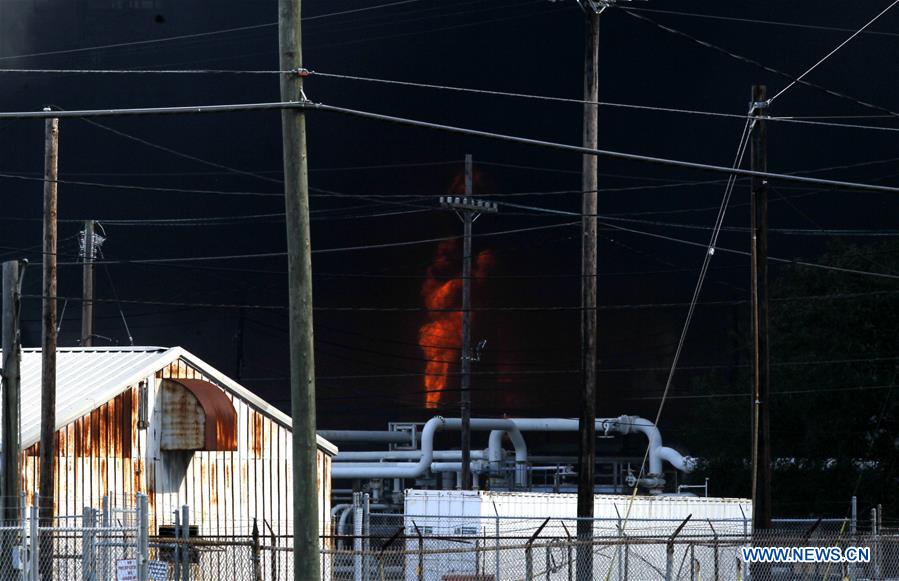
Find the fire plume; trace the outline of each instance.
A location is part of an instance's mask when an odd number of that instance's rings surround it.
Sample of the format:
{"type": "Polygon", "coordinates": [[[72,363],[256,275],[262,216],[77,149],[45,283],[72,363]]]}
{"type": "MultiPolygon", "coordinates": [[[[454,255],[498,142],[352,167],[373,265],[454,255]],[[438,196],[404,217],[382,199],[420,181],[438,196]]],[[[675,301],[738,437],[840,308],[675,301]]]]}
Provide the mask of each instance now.
{"type": "MultiPolygon", "coordinates": [[[[459,250],[456,240],[450,240],[439,243],[433,262],[427,270],[427,276],[421,290],[425,306],[428,310],[428,321],[419,328],[419,345],[426,359],[424,382],[425,392],[425,408],[434,409],[443,403],[450,365],[460,360],[462,337],[462,312],[444,310],[461,308],[463,280],[457,273],[459,250]]],[[[488,249],[476,254],[473,261],[472,279],[484,277],[495,259],[488,249]]]]}

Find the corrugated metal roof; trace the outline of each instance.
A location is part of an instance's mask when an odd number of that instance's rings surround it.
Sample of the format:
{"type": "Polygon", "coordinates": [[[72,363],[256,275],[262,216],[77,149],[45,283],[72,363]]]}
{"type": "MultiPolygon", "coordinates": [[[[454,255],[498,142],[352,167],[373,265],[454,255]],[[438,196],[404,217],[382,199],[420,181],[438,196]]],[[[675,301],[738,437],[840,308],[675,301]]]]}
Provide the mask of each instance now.
{"type": "MultiPolygon", "coordinates": [[[[96,347],[92,348],[58,348],[57,353],[57,384],[56,421],[58,429],[86,414],[96,407],[112,399],[127,388],[154,374],[180,358],[186,361],[208,376],[214,378],[225,389],[289,428],[292,422],[289,417],[196,356],[179,347],[96,347]]],[[[21,406],[22,446],[27,448],[40,440],[41,349],[23,349],[21,367],[22,402],[21,406]]],[[[317,437],[318,446],[333,455],[337,453],[337,447],[323,438],[317,437]]]]}

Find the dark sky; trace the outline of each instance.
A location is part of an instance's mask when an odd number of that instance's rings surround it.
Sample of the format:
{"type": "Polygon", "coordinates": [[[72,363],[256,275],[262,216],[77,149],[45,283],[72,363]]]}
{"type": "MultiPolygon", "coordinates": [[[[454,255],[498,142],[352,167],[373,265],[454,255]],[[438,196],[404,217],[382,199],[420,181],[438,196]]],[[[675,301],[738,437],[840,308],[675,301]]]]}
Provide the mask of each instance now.
{"type": "MultiPolygon", "coordinates": [[[[305,62],[310,69],[324,72],[576,98],[582,91],[583,18],[575,2],[421,1],[377,10],[326,16],[372,5],[376,0],[305,1],[305,62]]],[[[474,154],[480,194],[520,192],[545,193],[498,200],[577,212],[580,196],[556,192],[580,188],[578,156],[312,112],[308,122],[313,219],[314,250],[452,236],[462,231],[457,217],[444,211],[417,211],[435,201],[327,196],[321,190],[357,196],[447,193],[461,174],[464,153],[474,154]]],[[[430,244],[314,255],[316,316],[319,425],[325,427],[382,426],[386,420],[422,419],[424,355],[417,345],[419,328],[428,318],[420,311],[326,310],[340,307],[421,308],[421,285],[438,245],[430,244]]],[[[563,227],[475,239],[475,251],[490,250],[496,261],[476,291],[476,306],[474,338],[489,340],[474,386],[475,415],[578,415],[578,326],[578,301],[579,241],[577,228],[563,227]],[[495,307],[553,307],[544,311],[501,311],[495,307]]],[[[4,0],[0,5],[0,66],[24,68],[271,70],[277,68],[277,35],[273,26],[198,38],[23,58],[9,56],[138,41],[268,23],[277,19],[275,0],[4,0]]],[[[253,307],[286,305],[286,260],[274,257],[160,264],[110,264],[97,269],[98,297],[197,304],[247,304],[245,310],[126,303],[121,306],[137,345],[182,345],[287,410],[287,324],[282,310],[253,307]]],[[[175,155],[78,119],[62,121],[59,176],[67,181],[278,195],[281,163],[279,115],[255,112],[224,115],[98,119],[104,126],[186,155],[175,155]]],[[[151,191],[64,183],[60,187],[60,260],[76,260],[78,219],[98,218],[108,233],[103,255],[110,260],[253,254],[284,251],[284,225],[279,217],[181,225],[121,221],[248,216],[283,212],[281,196],[151,191]]],[[[753,82],[778,92],[787,81],[610,8],[602,17],[601,99],[612,102],[744,114],[753,82]]],[[[366,110],[572,144],[581,140],[579,105],[392,86],[312,76],[305,85],[310,100],[366,110]]],[[[0,77],[0,110],[34,110],[49,104],[69,109],[277,101],[279,84],[273,75],[69,75],[8,73],[0,77]]],[[[657,401],[636,398],[660,393],[666,373],[648,369],[668,365],[684,318],[685,306],[606,310],[599,312],[601,367],[634,371],[601,373],[599,415],[654,414],[657,401]]],[[[603,306],[686,303],[694,285],[704,250],[635,234],[601,230],[599,299],[603,306]]],[[[898,163],[899,151],[896,133],[772,122],[769,130],[771,171],[787,172],[865,163],[859,167],[818,172],[817,176],[897,185],[898,163]]],[[[722,183],[669,187],[676,182],[721,179],[718,175],[601,159],[601,192],[600,212],[651,221],[710,227],[723,192],[722,183]]],[[[608,149],[730,166],[743,124],[735,119],[602,107],[599,145],[608,149]]],[[[802,73],[851,32],[645,12],[640,14],[793,75],[802,73]]],[[[853,41],[808,77],[815,83],[894,110],[899,100],[899,11],[893,11],[853,41]]],[[[787,183],[771,193],[771,228],[897,228],[898,207],[892,195],[811,190],[787,183]]],[[[888,4],[884,2],[655,1],[626,6],[855,30],[888,4]]],[[[684,364],[727,365],[746,360],[746,304],[700,307],[684,355],[684,364]]],[[[0,253],[39,261],[41,183],[0,178],[0,253]]],[[[0,171],[31,178],[41,175],[43,130],[40,121],[19,121],[0,124],[0,171]]],[[[771,114],[805,116],[878,115],[877,111],[797,85],[777,100],[771,114]]],[[[703,301],[747,299],[748,258],[718,253],[702,297],[703,301]]],[[[570,218],[505,209],[476,223],[476,234],[568,222],[570,218]]],[[[815,259],[829,239],[771,233],[771,255],[815,259]]],[[[119,346],[128,342],[116,304],[97,308],[97,332],[119,346]]],[[[638,229],[705,243],[708,230],[632,222],[638,229]]],[[[726,227],[748,225],[748,183],[736,186],[726,227]]],[[[30,300],[24,314],[26,347],[40,344],[39,302],[30,300]]],[[[79,304],[66,305],[60,344],[78,344],[79,304]]],[[[80,267],[62,266],[60,296],[80,294],[80,267]]],[[[748,233],[726,231],[720,244],[747,250],[748,233]]],[[[40,290],[39,267],[27,273],[26,292],[40,290]]],[[[896,127],[895,118],[838,120],[896,127]]],[[[690,375],[679,374],[674,389],[685,387],[690,375]]],[[[453,394],[441,414],[454,415],[453,394]]]]}

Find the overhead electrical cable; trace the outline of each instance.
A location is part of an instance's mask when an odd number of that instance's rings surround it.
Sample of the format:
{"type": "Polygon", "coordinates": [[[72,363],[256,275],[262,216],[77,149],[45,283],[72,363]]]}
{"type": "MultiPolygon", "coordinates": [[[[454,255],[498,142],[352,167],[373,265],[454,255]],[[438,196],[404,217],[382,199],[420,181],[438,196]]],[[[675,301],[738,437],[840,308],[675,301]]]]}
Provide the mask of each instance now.
{"type": "MultiPolygon", "coordinates": [[[[780,21],[765,20],[756,18],[740,17],[735,17],[671,10],[635,7],[629,7],[631,11],[665,14],[714,20],[743,23],[758,24],[814,30],[830,31],[837,32],[854,32],[855,29],[839,27],[780,21]]],[[[876,35],[888,37],[899,37],[899,33],[886,31],[864,30],[862,34],[869,35],[876,35]]]]}
{"type": "Polygon", "coordinates": [[[849,189],[895,193],[899,193],[899,187],[895,187],[824,179],[780,173],[756,171],[664,158],[600,149],[593,149],[585,147],[435,123],[312,102],[304,101],[201,106],[67,111],[0,112],[0,119],[43,119],[57,117],[88,117],[126,115],[192,114],[260,110],[273,110],[297,108],[316,111],[321,111],[437,131],[473,136],[542,148],[553,149],[585,155],[589,155],[713,172],[736,176],[757,177],[849,189]]]}
{"type": "Polygon", "coordinates": [[[889,114],[894,117],[899,116],[897,112],[892,110],[822,86],[766,65],[760,62],[733,52],[656,21],[622,6],[614,5],[620,10],[637,19],[653,25],[667,32],[680,37],[744,63],[757,67],[786,79],[793,84],[801,84],[841,99],[849,101],[866,108],[889,114]]]}
{"type": "MultiPolygon", "coordinates": [[[[720,206],[709,241],[705,246],[706,250],[700,270],[675,349],[657,410],[655,415],[654,424],[658,425],[662,415],[673,381],[692,321],[702,288],[704,284],[711,260],[717,246],[717,242],[734,186],[736,176],[732,174],[725,189],[720,206]]],[[[740,137],[733,165],[735,169],[740,167],[750,140],[756,122],[747,119],[740,137]]],[[[644,475],[649,454],[648,445],[641,462],[638,475],[629,498],[623,521],[620,530],[627,526],[633,504],[637,494],[640,481],[644,475]]],[[[605,581],[609,581],[614,563],[614,557],[609,565],[605,577],[605,581]]]]}
{"type": "Polygon", "coordinates": [[[841,43],[833,49],[804,72],[790,82],[787,86],[782,89],[772,97],[768,99],[768,103],[771,103],[798,83],[802,83],[804,78],[868,28],[872,24],[898,4],[899,0],[894,0],[889,5],[841,43]]]}
{"type": "MultiPolygon", "coordinates": [[[[324,72],[305,69],[301,71],[259,70],[197,69],[42,69],[0,68],[0,74],[5,73],[83,74],[144,75],[152,74],[169,75],[236,74],[273,75],[300,74],[304,76],[316,76],[429,89],[445,90],[468,93],[529,99],[576,104],[594,104],[605,107],[630,109],[654,112],[662,112],[746,120],[746,116],[732,113],[708,111],[691,109],[600,101],[587,101],[578,99],[517,92],[513,92],[414,82],[324,72]]],[[[766,119],[770,121],[817,126],[892,132],[899,132],[899,128],[864,124],[814,120],[800,116],[771,116],[766,119]]],[[[895,113],[877,118],[895,118],[895,113]]]]}
{"type": "MultiPolygon", "coordinates": [[[[0,61],[27,58],[86,52],[100,50],[158,44],[168,42],[194,39],[246,31],[277,27],[278,21],[197,33],[179,35],[159,38],[74,48],[15,55],[0,56],[0,61]]],[[[391,2],[359,8],[303,17],[303,23],[333,17],[372,11],[396,6],[420,2],[423,0],[396,0],[391,2]]]]}

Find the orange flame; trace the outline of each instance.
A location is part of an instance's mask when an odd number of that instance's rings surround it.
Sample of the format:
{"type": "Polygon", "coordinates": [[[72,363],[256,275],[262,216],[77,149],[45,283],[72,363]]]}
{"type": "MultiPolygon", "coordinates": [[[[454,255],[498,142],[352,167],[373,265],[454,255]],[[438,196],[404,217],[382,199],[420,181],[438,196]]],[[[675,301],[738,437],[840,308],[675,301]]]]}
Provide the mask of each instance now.
{"type": "MultiPolygon", "coordinates": [[[[442,241],[438,246],[433,263],[427,270],[427,277],[422,287],[421,292],[425,306],[429,310],[428,320],[419,330],[419,345],[427,361],[424,380],[425,392],[425,409],[436,409],[443,401],[443,392],[446,388],[450,364],[459,361],[461,344],[462,315],[461,311],[446,311],[440,309],[457,309],[461,307],[462,278],[446,278],[454,273],[455,258],[459,254],[455,240],[442,241]]],[[[477,254],[472,271],[472,278],[482,278],[494,262],[494,258],[488,249],[477,254]]]]}

